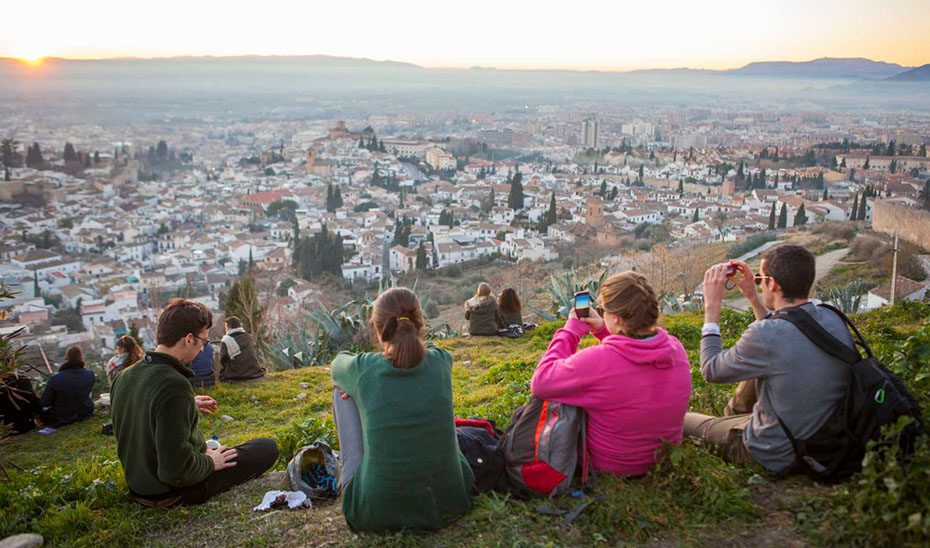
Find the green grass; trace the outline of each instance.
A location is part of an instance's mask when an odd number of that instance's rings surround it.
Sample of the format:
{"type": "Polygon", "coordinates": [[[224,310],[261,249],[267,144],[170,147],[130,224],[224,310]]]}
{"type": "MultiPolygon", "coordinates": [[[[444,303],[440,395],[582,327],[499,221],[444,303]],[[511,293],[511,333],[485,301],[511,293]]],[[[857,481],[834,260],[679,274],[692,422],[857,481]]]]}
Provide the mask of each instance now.
{"type": "Polygon", "coordinates": [[[828,275],[818,282],[818,286],[822,288],[837,287],[844,287],[860,278],[867,288],[873,288],[879,285],[888,278],[888,276],[881,262],[876,262],[871,263],[853,264],[838,264],[828,275]]]}
{"type": "MultiPolygon", "coordinates": [[[[308,510],[254,515],[251,510],[265,490],[283,486],[281,471],[296,448],[321,436],[336,444],[330,406],[332,385],[327,367],[270,373],[266,379],[204,390],[220,403],[219,413],[200,422],[205,435],[217,434],[225,444],[235,444],[257,436],[276,437],[283,452],[274,472],[225,494],[200,507],[157,510],[140,508],[129,501],[113,438],[99,434],[105,417],[99,415],[46,437],[33,433],[6,440],[0,447],[1,456],[27,470],[0,484],[0,537],[19,532],[38,532],[54,545],[128,544],[173,545],[190,543],[264,545],[348,544],[383,545],[576,545],[663,542],[678,544],[755,543],[783,544],[810,541],[826,543],[915,544],[930,539],[930,448],[925,443],[911,465],[902,467],[893,456],[874,450],[864,473],[848,484],[837,487],[815,486],[803,478],[777,482],[760,469],[732,467],[692,442],[671,448],[653,471],[639,480],[599,476],[593,491],[603,497],[566,528],[558,518],[536,513],[537,501],[520,501],[494,494],[476,497],[474,511],[454,525],[430,535],[354,536],[346,528],[337,504],[325,505],[308,510]],[[219,414],[232,416],[233,422],[220,421],[219,414]],[[304,391],[306,399],[294,399],[304,391]]],[[[515,407],[525,402],[533,368],[557,326],[549,323],[520,339],[458,338],[439,342],[455,356],[453,379],[456,415],[489,417],[503,427],[515,407]]],[[[930,328],[926,324],[930,306],[909,304],[870,313],[857,319],[881,357],[913,386],[926,408],[930,408],[930,328]]],[[[662,317],[662,324],[684,343],[693,366],[698,363],[701,317],[698,313],[662,317]]],[[[692,409],[720,414],[733,386],[705,384],[694,367],[692,409]]],[[[726,345],[733,344],[752,316],[727,311],[720,322],[726,345]]],[[[579,501],[565,496],[554,504],[569,509],[579,501]]]]}

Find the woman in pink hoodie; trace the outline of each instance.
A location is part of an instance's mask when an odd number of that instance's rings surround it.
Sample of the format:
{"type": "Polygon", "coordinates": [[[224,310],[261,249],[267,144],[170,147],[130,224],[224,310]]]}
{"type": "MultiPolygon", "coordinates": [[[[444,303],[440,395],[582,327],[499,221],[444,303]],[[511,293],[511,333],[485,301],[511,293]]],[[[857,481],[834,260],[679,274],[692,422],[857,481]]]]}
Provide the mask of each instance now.
{"type": "Polygon", "coordinates": [[[677,443],[681,441],[684,417],[688,408],[691,389],[691,372],[685,349],[678,339],[656,326],[659,310],[655,292],[642,275],[628,271],[610,276],[599,291],[598,301],[603,311],[603,318],[591,306],[588,317],[579,319],[573,309],[564,327],[556,331],[546,352],[539,362],[532,378],[531,391],[537,397],[583,408],[587,411],[587,441],[590,463],[595,471],[604,471],[623,476],[641,476],[655,463],[657,450],[664,442],[677,443]],[[577,351],[581,338],[590,332],[599,340],[600,344],[577,351]]]}

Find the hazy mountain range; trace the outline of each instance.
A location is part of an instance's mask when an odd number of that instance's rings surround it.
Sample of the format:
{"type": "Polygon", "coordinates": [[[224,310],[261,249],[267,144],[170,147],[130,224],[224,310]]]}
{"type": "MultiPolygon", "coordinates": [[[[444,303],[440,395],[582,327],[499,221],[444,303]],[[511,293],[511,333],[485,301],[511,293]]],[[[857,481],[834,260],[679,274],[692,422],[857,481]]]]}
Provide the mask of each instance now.
{"type": "Polygon", "coordinates": [[[540,105],[560,105],[567,109],[588,110],[649,105],[716,106],[731,108],[767,107],[804,110],[886,108],[930,110],[930,66],[911,67],[859,58],[825,58],[804,62],[756,62],[733,70],[663,69],[629,71],[519,70],[484,68],[426,68],[410,63],[315,55],[309,56],[182,57],[149,59],[126,58],[95,60],[47,59],[34,68],[13,59],[0,59],[0,114],[7,108],[40,112],[52,121],[77,116],[97,121],[175,117],[276,117],[351,116],[355,114],[406,111],[529,111],[540,105]]]}

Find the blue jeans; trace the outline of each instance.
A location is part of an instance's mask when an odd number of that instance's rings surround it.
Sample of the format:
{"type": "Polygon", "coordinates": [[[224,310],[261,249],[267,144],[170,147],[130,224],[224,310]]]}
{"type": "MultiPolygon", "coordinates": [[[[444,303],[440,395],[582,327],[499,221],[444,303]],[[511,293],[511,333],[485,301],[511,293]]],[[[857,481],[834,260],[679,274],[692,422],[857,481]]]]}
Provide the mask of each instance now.
{"type": "Polygon", "coordinates": [[[352,398],[342,399],[337,386],[333,394],[333,402],[334,416],[340,448],[339,459],[341,469],[340,480],[340,492],[354,476],[363,457],[364,453],[362,426],[358,409],[352,398]]]}

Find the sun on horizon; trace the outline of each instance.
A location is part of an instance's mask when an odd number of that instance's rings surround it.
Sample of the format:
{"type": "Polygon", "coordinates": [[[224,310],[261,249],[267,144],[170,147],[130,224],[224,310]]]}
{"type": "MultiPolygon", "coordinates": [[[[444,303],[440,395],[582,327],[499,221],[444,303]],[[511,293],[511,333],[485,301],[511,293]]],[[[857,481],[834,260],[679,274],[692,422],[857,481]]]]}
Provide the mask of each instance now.
{"type": "Polygon", "coordinates": [[[36,67],[42,64],[47,55],[27,52],[13,53],[10,57],[19,61],[23,64],[32,67],[36,67]]]}

